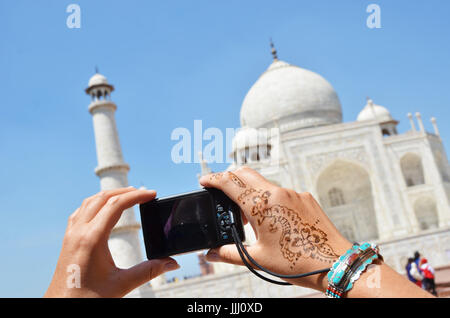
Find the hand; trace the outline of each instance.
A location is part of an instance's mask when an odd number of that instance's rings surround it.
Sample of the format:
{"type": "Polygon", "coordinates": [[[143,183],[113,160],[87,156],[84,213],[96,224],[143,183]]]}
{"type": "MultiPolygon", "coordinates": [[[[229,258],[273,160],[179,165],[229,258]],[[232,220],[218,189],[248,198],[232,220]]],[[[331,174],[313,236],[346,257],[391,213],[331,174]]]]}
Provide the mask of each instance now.
{"type": "MultiPolygon", "coordinates": [[[[243,214],[244,223],[249,222],[254,230],[257,240],[255,244],[247,247],[248,252],[259,264],[276,273],[287,275],[299,274],[331,267],[334,261],[353,245],[343,237],[331,222],[311,194],[307,193],[300,193],[274,185],[252,169],[244,167],[232,172],[226,172],[207,175],[200,179],[200,184],[205,187],[213,187],[221,190],[241,207],[243,214]]],[[[212,262],[219,261],[239,265],[243,264],[235,245],[227,245],[219,248],[210,250],[207,255],[207,260],[212,262]]],[[[321,274],[293,280],[287,280],[291,283],[324,291],[326,284],[326,274],[321,274]]]]}
{"type": "Polygon", "coordinates": [[[143,262],[128,269],[121,269],[116,267],[108,247],[108,240],[110,232],[119,219],[123,211],[139,203],[143,203],[154,199],[156,195],[155,191],[140,190],[130,187],[101,192],[84,200],[82,204],[69,218],[67,229],[64,238],[60,255],[52,281],[44,297],[122,297],[134,289],[165,272],[179,268],[179,266],[173,258],[167,258],[143,262]],[[68,283],[73,265],[80,271],[80,286],[72,286],[68,283]]]}

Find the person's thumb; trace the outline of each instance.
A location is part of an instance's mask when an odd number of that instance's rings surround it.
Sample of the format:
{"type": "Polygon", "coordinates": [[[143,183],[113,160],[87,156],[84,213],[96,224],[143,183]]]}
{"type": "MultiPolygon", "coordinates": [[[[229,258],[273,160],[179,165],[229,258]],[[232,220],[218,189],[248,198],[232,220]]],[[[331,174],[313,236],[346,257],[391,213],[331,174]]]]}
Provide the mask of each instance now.
{"type": "Polygon", "coordinates": [[[132,289],[133,289],[149,281],[166,272],[174,270],[180,268],[179,264],[172,258],[165,258],[163,259],[158,259],[145,261],[138,264],[130,268],[123,271],[123,278],[132,289]]]}
{"type": "MultiPolygon", "coordinates": [[[[235,245],[225,245],[218,248],[213,249],[209,250],[206,256],[206,260],[210,262],[222,262],[237,265],[244,265],[240,255],[235,245]]],[[[255,249],[255,246],[245,246],[247,252],[253,257],[255,249]]]]}

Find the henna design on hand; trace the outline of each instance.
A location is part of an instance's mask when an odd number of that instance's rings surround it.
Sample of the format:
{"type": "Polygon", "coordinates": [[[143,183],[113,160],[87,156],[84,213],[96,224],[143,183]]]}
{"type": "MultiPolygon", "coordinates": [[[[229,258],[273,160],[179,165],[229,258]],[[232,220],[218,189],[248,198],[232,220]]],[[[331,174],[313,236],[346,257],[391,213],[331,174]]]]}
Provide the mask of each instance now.
{"type": "Polygon", "coordinates": [[[247,189],[238,196],[237,201],[240,202],[245,205],[245,201],[243,200],[244,198],[252,193],[257,192],[257,193],[261,192],[261,190],[257,190],[253,188],[248,188],[250,189],[247,189]]]}
{"type": "Polygon", "coordinates": [[[232,172],[229,171],[228,174],[233,183],[234,183],[238,186],[242,188],[245,188],[246,186],[246,184],[238,177],[232,172]]]}
{"type": "Polygon", "coordinates": [[[210,180],[217,179],[215,180],[219,180],[223,175],[223,173],[221,172],[217,173],[213,173],[210,177],[210,180]]]}
{"type": "Polygon", "coordinates": [[[254,204],[251,210],[251,215],[257,217],[257,222],[258,226],[262,225],[266,219],[269,220],[269,233],[277,233],[281,228],[281,234],[279,242],[281,251],[284,258],[290,262],[290,268],[293,269],[300,258],[309,258],[328,263],[334,262],[338,256],[331,247],[328,242],[327,234],[317,227],[319,219],[312,225],[303,221],[295,210],[290,209],[284,206],[277,204],[269,206],[268,203],[271,193],[267,191],[251,189],[247,189],[237,199],[242,199],[252,193],[256,194],[249,200],[254,204]]]}

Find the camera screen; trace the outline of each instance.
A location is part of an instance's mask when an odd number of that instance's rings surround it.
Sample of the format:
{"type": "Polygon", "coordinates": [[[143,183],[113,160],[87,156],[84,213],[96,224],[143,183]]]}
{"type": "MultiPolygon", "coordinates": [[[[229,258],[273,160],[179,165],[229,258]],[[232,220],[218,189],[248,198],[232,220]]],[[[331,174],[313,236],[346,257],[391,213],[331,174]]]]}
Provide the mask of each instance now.
{"type": "Polygon", "coordinates": [[[216,218],[212,197],[206,191],[198,194],[170,199],[152,201],[144,206],[141,212],[144,216],[143,223],[144,236],[146,240],[147,254],[148,258],[157,258],[208,247],[217,240],[216,218]]]}

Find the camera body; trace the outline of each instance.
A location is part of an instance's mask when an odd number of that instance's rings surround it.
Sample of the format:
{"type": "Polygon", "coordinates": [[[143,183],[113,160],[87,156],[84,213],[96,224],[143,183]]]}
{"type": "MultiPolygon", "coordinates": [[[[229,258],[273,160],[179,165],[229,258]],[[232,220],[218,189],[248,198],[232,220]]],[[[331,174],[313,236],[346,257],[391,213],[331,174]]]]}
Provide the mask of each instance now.
{"type": "Polygon", "coordinates": [[[230,230],[232,225],[236,226],[239,237],[243,242],[245,238],[239,206],[221,191],[213,188],[205,188],[197,191],[156,199],[140,205],[141,221],[147,258],[154,259],[205,249],[214,248],[227,244],[234,243],[230,230]]]}

